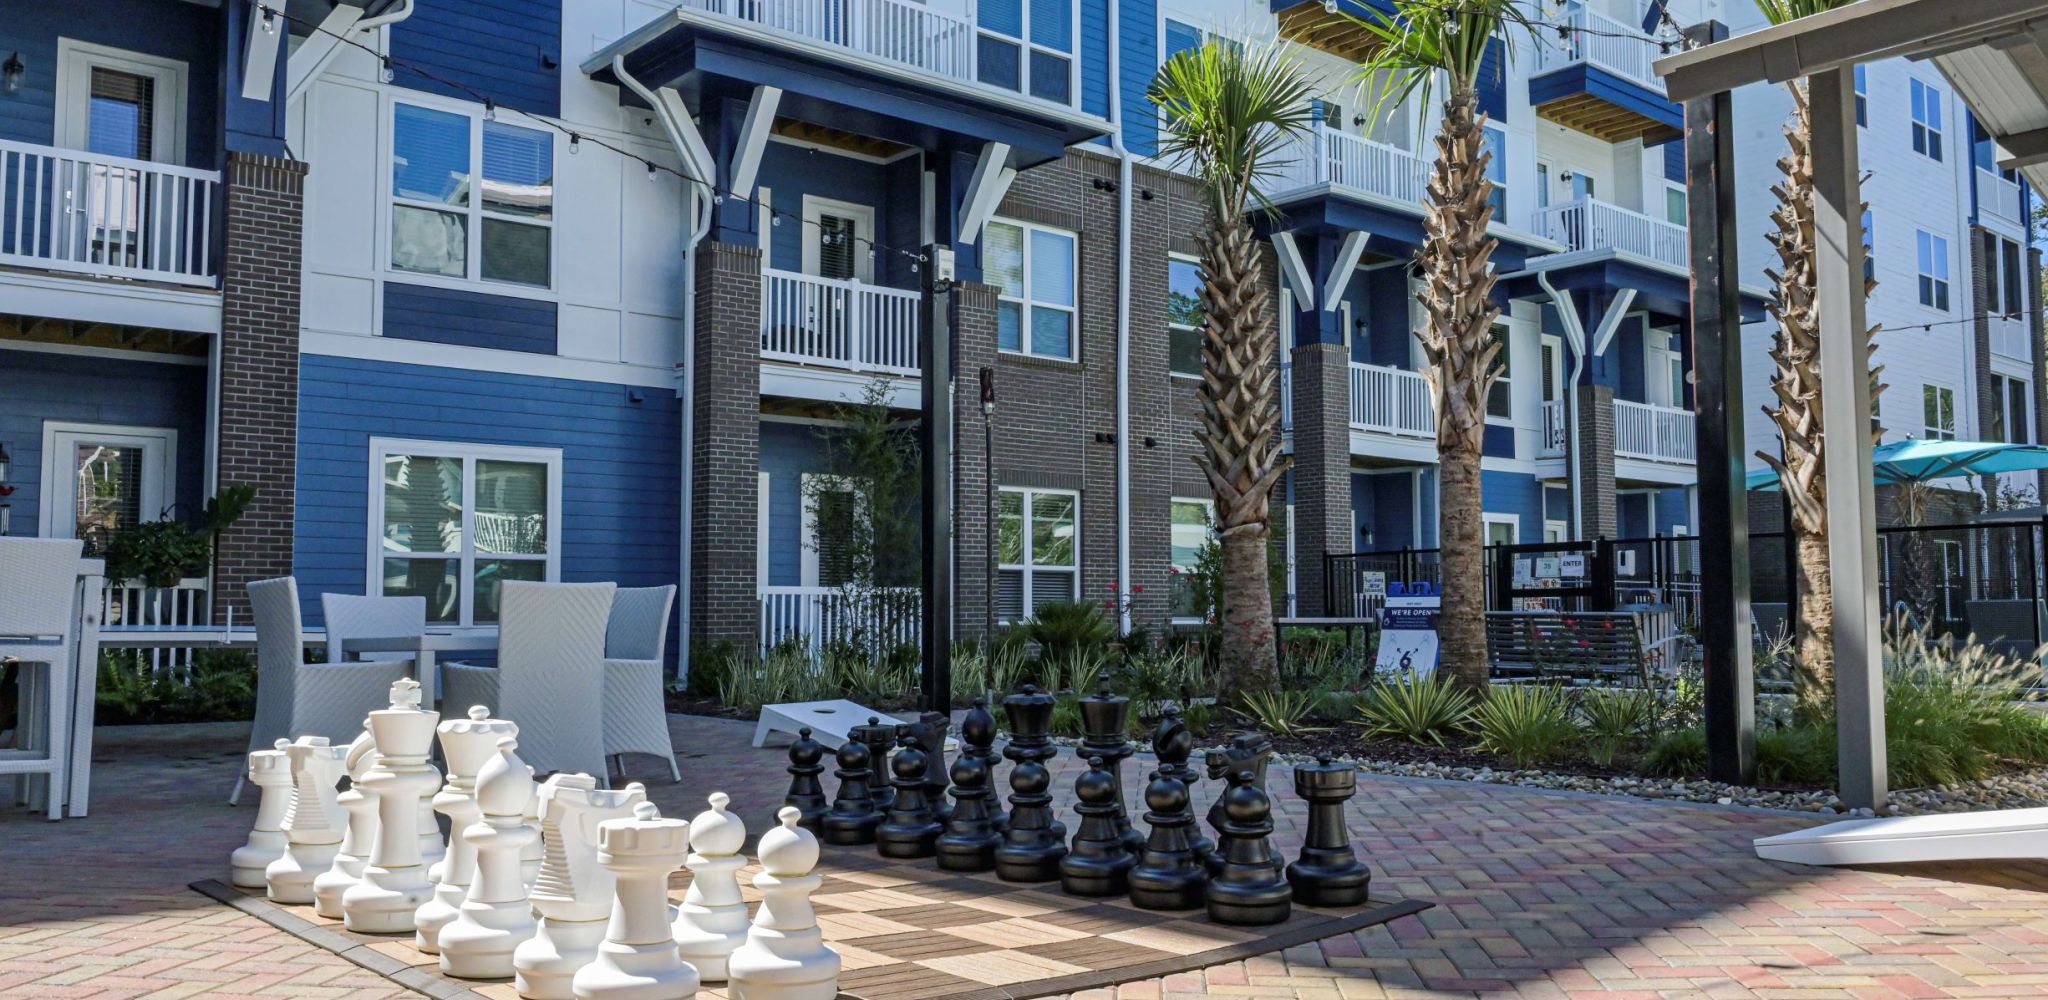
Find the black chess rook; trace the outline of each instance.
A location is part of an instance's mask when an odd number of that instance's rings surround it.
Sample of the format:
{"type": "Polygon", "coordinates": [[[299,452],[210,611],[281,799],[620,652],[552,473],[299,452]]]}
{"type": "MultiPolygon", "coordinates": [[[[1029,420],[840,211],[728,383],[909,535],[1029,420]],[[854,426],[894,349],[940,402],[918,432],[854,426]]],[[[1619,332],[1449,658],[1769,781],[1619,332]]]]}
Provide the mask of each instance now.
{"type": "Polygon", "coordinates": [[[1356,769],[1348,764],[1335,764],[1329,756],[1321,756],[1315,765],[1298,766],[1293,770],[1297,795],[1309,803],[1309,820],[1305,841],[1297,861],[1287,866],[1286,876],[1293,889],[1293,900],[1307,906],[1337,907],[1358,905],[1366,901],[1370,878],[1370,868],[1358,858],[1351,843],[1344,813],[1345,804],[1356,792],[1356,769]]]}

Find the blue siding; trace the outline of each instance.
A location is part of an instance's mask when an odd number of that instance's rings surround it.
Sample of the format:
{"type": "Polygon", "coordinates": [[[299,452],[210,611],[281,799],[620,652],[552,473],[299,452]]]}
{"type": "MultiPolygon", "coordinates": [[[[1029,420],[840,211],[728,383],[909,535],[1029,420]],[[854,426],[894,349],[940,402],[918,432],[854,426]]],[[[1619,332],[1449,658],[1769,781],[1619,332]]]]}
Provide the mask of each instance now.
{"type": "Polygon", "coordinates": [[[1667,180],[1682,183],[1686,181],[1686,170],[1684,148],[1684,142],[1673,142],[1663,145],[1664,176],[1667,180]]]}
{"type": "Polygon", "coordinates": [[[1674,525],[1685,525],[1691,532],[1698,527],[1690,523],[1692,519],[1686,490],[1682,488],[1660,490],[1655,496],[1655,522],[1652,527],[1652,533],[1669,532],[1674,525]]]}
{"type": "Polygon", "coordinates": [[[672,393],[607,384],[306,355],[302,360],[294,566],[309,622],[319,622],[318,595],[323,592],[362,593],[365,587],[369,474],[368,441],[372,436],[561,449],[563,458],[561,575],[564,581],[615,581],[624,587],[670,584],[677,582],[679,505],[679,405],[672,393]],[[628,396],[636,390],[644,399],[636,405],[628,396]]]}
{"type": "Polygon", "coordinates": [[[1520,541],[1525,543],[1542,541],[1543,489],[1541,483],[1532,476],[1522,473],[1495,471],[1482,471],[1483,505],[1485,512],[1493,514],[1513,514],[1519,517],[1520,541]]]}
{"type": "Polygon", "coordinates": [[[1158,13],[1155,0],[1122,0],[1119,4],[1119,27],[1122,38],[1119,69],[1122,110],[1122,130],[1127,148],[1140,155],[1156,155],[1158,130],[1157,107],[1145,96],[1161,62],[1157,35],[1158,13]]]}
{"type": "Polygon", "coordinates": [[[479,102],[485,96],[506,107],[552,116],[560,115],[561,4],[525,0],[438,0],[421,4],[413,16],[391,28],[391,52],[398,86],[479,102]],[[413,64],[438,79],[432,79],[402,64],[413,64]]]}
{"type": "Polygon", "coordinates": [[[1362,283],[1369,287],[1369,308],[1367,317],[1371,342],[1371,355],[1367,360],[1378,365],[1407,369],[1411,367],[1411,332],[1408,309],[1411,301],[1404,267],[1386,267],[1367,272],[1362,283]]]}
{"type": "Polygon", "coordinates": [[[1492,121],[1505,123],[1508,115],[1507,104],[1506,71],[1503,46],[1499,38],[1495,38],[1489,41],[1483,57],[1479,76],[1476,82],[1480,109],[1492,121]]]}
{"type": "Polygon", "coordinates": [[[1415,472],[1388,472],[1353,476],[1356,529],[1369,528],[1373,534],[1369,543],[1361,531],[1353,537],[1357,550],[1382,551],[1412,546],[1416,537],[1415,472]]]}
{"type": "Polygon", "coordinates": [[[760,469],[769,476],[768,494],[769,574],[765,584],[775,586],[801,585],[801,525],[805,501],[802,492],[802,475],[825,471],[827,463],[826,449],[816,426],[764,421],[760,427],[760,469]]]}
{"type": "Polygon", "coordinates": [[[0,139],[43,145],[55,143],[55,91],[57,72],[57,38],[64,37],[183,61],[186,65],[186,109],[185,166],[214,169],[220,139],[218,118],[220,43],[223,33],[220,11],[189,3],[165,3],[155,0],[42,0],[32,3],[9,3],[0,22],[0,53],[18,53],[25,68],[19,92],[0,96],[0,139]]]}
{"type": "Polygon", "coordinates": [[[1617,527],[1620,537],[1629,538],[1647,537],[1655,533],[1651,522],[1653,494],[1633,493],[1622,493],[1616,498],[1617,516],[1617,527]]]}
{"type": "Polygon", "coordinates": [[[391,338],[553,355],[557,353],[558,307],[554,302],[389,282],[385,283],[383,335],[391,338]]]}
{"type": "Polygon", "coordinates": [[[1484,457],[1503,458],[1515,458],[1515,428],[1509,425],[1489,424],[1484,428],[1483,453],[1484,457]]]}
{"type": "MultiPolygon", "coordinates": [[[[885,164],[772,141],[764,149],[759,184],[770,189],[777,210],[800,215],[805,194],[872,207],[880,234],[867,234],[894,248],[918,246],[921,215],[920,158],[908,157],[885,164]]],[[[813,229],[788,217],[769,231],[770,267],[793,271],[801,270],[804,240],[815,237],[813,229]]],[[[879,282],[896,287],[913,287],[916,275],[909,271],[911,261],[901,253],[876,253],[874,275],[879,282]]],[[[857,243],[856,252],[865,253],[869,247],[857,243]]]]}
{"type": "Polygon", "coordinates": [[[1108,6],[1109,0],[1081,0],[1081,34],[1079,47],[1082,105],[1083,110],[1108,118],[1110,101],[1108,70],[1108,6]]]}

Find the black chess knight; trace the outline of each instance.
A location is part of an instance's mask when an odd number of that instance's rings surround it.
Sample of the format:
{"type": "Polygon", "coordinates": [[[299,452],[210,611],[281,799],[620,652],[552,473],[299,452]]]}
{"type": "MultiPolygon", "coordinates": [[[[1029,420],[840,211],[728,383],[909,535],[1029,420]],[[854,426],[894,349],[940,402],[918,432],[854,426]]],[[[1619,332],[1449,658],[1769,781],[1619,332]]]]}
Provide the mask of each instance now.
{"type": "Polygon", "coordinates": [[[871,754],[865,744],[849,738],[836,753],[838,767],[835,774],[839,781],[837,793],[822,823],[825,843],[837,845],[859,845],[875,843],[875,830],[884,818],[874,802],[870,784],[875,775],[870,767],[871,754]]]}
{"type": "Polygon", "coordinates": [[[1202,775],[1188,762],[1193,750],[1194,736],[1185,724],[1179,705],[1169,704],[1151,737],[1152,746],[1159,763],[1159,770],[1180,782],[1185,793],[1183,806],[1187,811],[1188,822],[1185,826],[1188,847],[1198,863],[1207,866],[1215,851],[1215,844],[1202,831],[1195,819],[1192,803],[1193,792],[1202,775]]]}
{"type": "MultiPolygon", "coordinates": [[[[1273,747],[1270,737],[1263,733],[1251,732],[1235,735],[1229,748],[1208,751],[1204,760],[1210,780],[1223,780],[1240,771],[1249,773],[1254,787],[1264,792],[1273,747]]],[[[1209,825],[1220,833],[1226,818],[1224,799],[1220,794],[1207,815],[1209,825]]],[[[1220,849],[1211,853],[1205,860],[1212,878],[1220,875],[1224,862],[1220,849]]],[[[1286,861],[1278,850],[1268,842],[1269,860],[1277,877],[1283,873],[1286,861]]]]}
{"type": "Polygon", "coordinates": [[[822,759],[826,750],[824,746],[812,738],[812,730],[806,727],[799,729],[798,739],[792,743],[788,750],[789,765],[786,770],[792,776],[783,804],[799,809],[799,825],[816,833],[823,833],[822,820],[828,809],[828,801],[819,778],[825,769],[822,759]]]}
{"type": "Polygon", "coordinates": [[[945,748],[951,725],[949,715],[941,712],[928,711],[921,714],[919,721],[906,726],[906,733],[924,754],[926,767],[923,783],[926,801],[932,811],[935,820],[944,824],[951,809],[946,796],[949,775],[945,748]]]}
{"type": "Polygon", "coordinates": [[[1329,756],[1320,756],[1316,764],[1294,767],[1295,792],[1310,805],[1306,838],[1297,861],[1287,866],[1286,877],[1292,886],[1295,901],[1304,905],[1334,907],[1357,905],[1366,901],[1370,878],[1369,867],[1357,858],[1349,837],[1343,806],[1356,792],[1356,770],[1351,764],[1334,764],[1329,756]]]}
{"type": "Polygon", "coordinates": [[[886,722],[871,716],[866,724],[852,727],[848,738],[866,745],[870,753],[871,792],[878,811],[886,811],[894,800],[894,788],[891,780],[890,757],[905,727],[894,720],[886,722]]]}
{"type": "Polygon", "coordinates": [[[1188,833],[1194,824],[1187,785],[1164,767],[1154,773],[1144,795],[1148,810],[1144,817],[1151,830],[1146,847],[1128,876],[1129,892],[1132,903],[1140,908],[1156,910],[1189,910],[1204,906],[1207,872],[1190,847],[1188,833]]]}

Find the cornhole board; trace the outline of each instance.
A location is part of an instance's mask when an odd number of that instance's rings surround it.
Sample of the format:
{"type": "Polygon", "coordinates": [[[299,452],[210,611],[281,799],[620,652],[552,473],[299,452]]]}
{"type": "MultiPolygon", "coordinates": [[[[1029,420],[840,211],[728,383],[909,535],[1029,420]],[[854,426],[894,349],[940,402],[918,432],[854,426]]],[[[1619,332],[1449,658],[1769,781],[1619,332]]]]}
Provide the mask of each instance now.
{"type": "Polygon", "coordinates": [[[2048,859],[2048,808],[2029,808],[1851,820],[1754,840],[1754,849],[1762,859],[1826,866],[1998,859],[2048,859]]]}
{"type": "MultiPolygon", "coordinates": [[[[780,732],[794,737],[802,727],[811,729],[813,738],[830,750],[836,750],[848,740],[852,727],[865,724],[871,717],[892,723],[905,721],[892,714],[868,708],[847,700],[829,700],[801,703],[788,703],[762,706],[752,744],[756,748],[762,747],[771,733],[780,732]]],[[[957,750],[959,745],[956,739],[949,737],[946,741],[946,751],[957,750]]]]}

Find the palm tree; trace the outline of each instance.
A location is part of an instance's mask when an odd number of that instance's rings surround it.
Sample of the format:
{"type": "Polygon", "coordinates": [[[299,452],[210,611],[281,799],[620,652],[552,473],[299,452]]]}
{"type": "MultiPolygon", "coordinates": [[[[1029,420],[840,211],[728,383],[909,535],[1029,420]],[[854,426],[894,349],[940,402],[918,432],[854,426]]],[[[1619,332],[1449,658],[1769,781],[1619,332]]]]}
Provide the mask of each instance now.
{"type": "Polygon", "coordinates": [[[1477,88],[1489,41],[1515,27],[1526,32],[1529,24],[1513,0],[1466,0],[1452,7],[1438,0],[1395,0],[1391,17],[1356,21],[1382,45],[1359,72],[1379,85],[1381,112],[1418,94],[1426,104],[1433,82],[1441,75],[1447,88],[1425,197],[1424,242],[1417,255],[1425,287],[1418,297],[1428,316],[1420,333],[1437,415],[1442,601],[1439,628],[1443,668],[1468,690],[1484,691],[1489,676],[1485,633],[1484,522],[1480,484],[1487,397],[1503,367],[1497,356],[1503,345],[1491,333],[1500,311],[1491,295],[1496,278],[1490,258],[1498,242],[1486,233],[1494,210],[1477,88]]]}
{"type": "MultiPolygon", "coordinates": [[[[1778,256],[1777,266],[1768,272],[1776,288],[1769,311],[1778,324],[1769,354],[1775,366],[1771,382],[1774,404],[1763,407],[1778,429],[1780,454],[1759,451],[1756,455],[1778,473],[1784,498],[1788,544],[1796,544],[1797,634],[1793,637],[1800,709],[1808,713],[1823,711],[1833,689],[1832,610],[1824,437],[1820,428],[1823,398],[1817,301],[1811,107],[1805,80],[1787,81],[1794,109],[1784,131],[1789,148],[1778,164],[1785,177],[1772,189],[1779,203],[1771,215],[1773,230],[1767,235],[1778,256]]],[[[1773,25],[1847,5],[1856,0],[1755,0],[1773,25]]],[[[1876,425],[1876,399],[1883,390],[1881,366],[1871,367],[1872,440],[1882,440],[1883,430],[1876,425]]],[[[1866,280],[1866,292],[1875,286],[1874,280],[1866,280]]]]}
{"type": "Polygon", "coordinates": [[[1219,620],[1225,686],[1241,691],[1266,686],[1277,676],[1272,597],[1267,578],[1271,491],[1284,472],[1277,388],[1277,337],[1273,303],[1262,275],[1261,255],[1247,211],[1268,206],[1259,185],[1280,163],[1286,147],[1310,126],[1312,92],[1296,61],[1271,48],[1212,41],[1200,48],[1175,54],[1158,72],[1148,96],[1160,108],[1162,154],[1192,172],[1207,199],[1207,227],[1200,235],[1204,324],[1197,460],[1213,492],[1222,563],[1219,620]]]}

